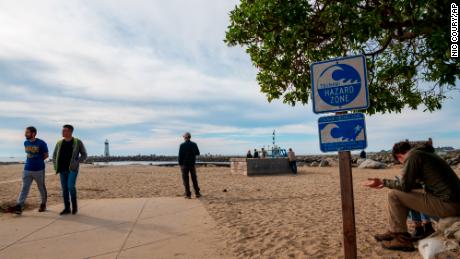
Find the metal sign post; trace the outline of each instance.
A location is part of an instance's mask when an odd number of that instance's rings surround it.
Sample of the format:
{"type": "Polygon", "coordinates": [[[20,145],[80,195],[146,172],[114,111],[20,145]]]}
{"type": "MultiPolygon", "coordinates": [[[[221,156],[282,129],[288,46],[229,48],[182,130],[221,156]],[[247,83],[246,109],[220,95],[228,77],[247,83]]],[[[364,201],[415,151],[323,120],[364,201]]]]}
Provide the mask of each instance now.
{"type": "Polygon", "coordinates": [[[365,149],[367,146],[367,140],[364,115],[359,113],[348,114],[347,111],[365,109],[369,107],[369,100],[365,57],[361,55],[356,56],[346,57],[325,61],[317,62],[311,65],[313,111],[316,113],[337,112],[335,116],[328,116],[319,118],[318,121],[320,148],[322,152],[327,152],[338,151],[343,224],[344,248],[344,254],[346,259],[353,259],[357,258],[357,249],[354,204],[351,158],[350,150],[365,149]]]}

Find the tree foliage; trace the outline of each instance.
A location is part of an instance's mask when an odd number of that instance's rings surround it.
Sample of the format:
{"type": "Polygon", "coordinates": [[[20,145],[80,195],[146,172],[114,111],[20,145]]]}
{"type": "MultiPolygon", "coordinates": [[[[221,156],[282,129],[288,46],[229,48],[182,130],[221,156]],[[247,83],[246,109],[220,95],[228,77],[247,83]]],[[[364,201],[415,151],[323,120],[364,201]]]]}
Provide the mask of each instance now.
{"type": "Polygon", "coordinates": [[[225,42],[231,46],[240,45],[244,47],[258,71],[257,78],[261,91],[267,95],[269,101],[280,98],[286,103],[293,105],[299,102],[303,104],[307,104],[311,93],[311,86],[309,65],[314,62],[347,55],[365,54],[367,63],[371,106],[366,112],[370,114],[378,112],[400,112],[406,105],[415,110],[421,103],[430,111],[439,109],[448,92],[455,88],[455,83],[460,74],[459,60],[450,57],[450,1],[438,0],[403,0],[387,1],[369,0],[365,1],[301,0],[243,0],[230,13],[230,23],[226,32],[225,42]]]}

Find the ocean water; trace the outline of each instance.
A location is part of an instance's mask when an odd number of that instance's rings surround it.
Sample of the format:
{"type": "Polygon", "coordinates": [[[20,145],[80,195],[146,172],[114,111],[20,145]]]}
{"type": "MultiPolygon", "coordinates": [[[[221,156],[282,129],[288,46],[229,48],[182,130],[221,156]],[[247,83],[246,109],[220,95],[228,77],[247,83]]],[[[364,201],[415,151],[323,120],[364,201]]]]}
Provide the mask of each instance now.
{"type": "MultiPolygon", "coordinates": [[[[132,165],[166,165],[170,164],[173,165],[178,163],[175,161],[169,161],[171,162],[165,161],[114,161],[112,162],[95,162],[92,164],[97,165],[109,165],[113,166],[132,165]]],[[[0,162],[23,162],[25,161],[25,157],[0,157],[0,162]]]]}
{"type": "MultiPolygon", "coordinates": [[[[108,165],[112,166],[133,165],[178,165],[178,161],[115,161],[111,162],[93,162],[94,165],[108,165]]],[[[205,164],[224,165],[230,165],[230,162],[203,162],[197,161],[197,164],[205,164]]]]}
{"type": "Polygon", "coordinates": [[[94,162],[91,164],[98,165],[108,165],[113,166],[132,165],[174,165],[178,163],[175,161],[113,161],[111,162],[94,162]]]}
{"type": "MultiPolygon", "coordinates": [[[[107,165],[113,166],[134,165],[176,165],[179,163],[176,161],[114,161],[110,162],[95,162],[92,164],[97,165],[107,165]]],[[[0,157],[0,162],[24,162],[25,158],[26,157],[0,157]]],[[[228,165],[231,163],[227,162],[213,162],[210,164],[217,164],[228,165]]],[[[198,164],[206,164],[206,162],[201,162],[197,161],[198,164]]]]}

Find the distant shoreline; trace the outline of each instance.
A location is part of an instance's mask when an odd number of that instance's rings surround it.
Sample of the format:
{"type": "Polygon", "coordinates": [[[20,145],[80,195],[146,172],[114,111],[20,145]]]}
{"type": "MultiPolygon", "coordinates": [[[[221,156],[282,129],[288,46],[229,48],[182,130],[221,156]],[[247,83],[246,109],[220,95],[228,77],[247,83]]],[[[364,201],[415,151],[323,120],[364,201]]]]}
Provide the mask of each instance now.
{"type": "MultiPolygon", "coordinates": [[[[124,162],[128,161],[133,162],[139,161],[140,162],[177,162],[178,158],[177,156],[167,156],[145,155],[139,155],[135,156],[111,156],[107,157],[103,156],[89,156],[85,163],[92,163],[115,162],[124,162]]],[[[230,158],[237,157],[244,157],[242,156],[219,156],[208,155],[204,156],[200,156],[196,159],[202,162],[229,162],[230,158]]]]}
{"type": "MultiPolygon", "coordinates": [[[[90,164],[113,163],[122,163],[143,162],[140,164],[164,164],[177,162],[177,156],[138,155],[137,155],[135,156],[111,156],[107,157],[103,156],[89,156],[85,163],[90,164]]],[[[337,159],[337,153],[326,153],[325,154],[307,155],[297,155],[297,162],[302,163],[309,164],[313,162],[320,162],[326,159],[337,159]]],[[[243,158],[246,156],[240,155],[241,156],[218,155],[206,155],[197,157],[197,161],[204,163],[229,163],[231,158],[243,158]]],[[[389,164],[394,162],[390,151],[381,151],[379,152],[367,152],[367,158],[377,161],[389,164]]],[[[450,163],[457,164],[460,158],[460,150],[437,151],[439,155],[450,163]]],[[[23,164],[25,160],[18,157],[14,157],[4,158],[0,157],[0,165],[23,164]]],[[[352,157],[354,161],[359,158],[359,154],[353,154],[352,157]]]]}
{"type": "Polygon", "coordinates": [[[18,162],[14,161],[16,162],[0,162],[0,165],[12,165],[19,164],[23,164],[23,162],[18,162]]]}

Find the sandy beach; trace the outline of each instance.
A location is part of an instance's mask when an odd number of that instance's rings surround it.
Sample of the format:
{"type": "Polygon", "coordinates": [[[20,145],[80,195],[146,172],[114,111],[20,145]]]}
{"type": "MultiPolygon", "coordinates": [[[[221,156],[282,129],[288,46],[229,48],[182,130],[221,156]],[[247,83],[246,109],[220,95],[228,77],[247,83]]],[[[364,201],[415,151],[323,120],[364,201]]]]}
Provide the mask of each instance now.
{"type": "MultiPolygon", "coordinates": [[[[337,167],[299,167],[299,175],[286,175],[250,177],[239,175],[230,175],[230,168],[212,167],[199,167],[198,171],[200,183],[204,195],[201,199],[211,217],[216,221],[219,231],[226,241],[227,252],[238,258],[342,258],[342,221],[338,172],[337,167]]],[[[125,198],[146,197],[176,197],[182,195],[183,189],[178,167],[164,167],[132,165],[126,166],[105,166],[83,165],[77,183],[79,199],[125,198]]],[[[373,190],[363,187],[362,183],[369,177],[377,177],[392,178],[400,173],[400,167],[393,167],[385,170],[353,169],[358,247],[359,258],[421,258],[416,252],[411,253],[384,251],[374,239],[372,235],[386,230],[386,190],[373,190]]],[[[0,207],[14,204],[21,187],[21,173],[22,165],[0,165],[0,207]]],[[[60,188],[58,175],[49,174],[46,179],[49,196],[49,205],[61,203],[60,188]]],[[[39,203],[38,190],[34,184],[27,201],[27,209],[35,209],[39,203]]],[[[51,167],[48,163],[47,168],[51,173],[51,167]]]]}

